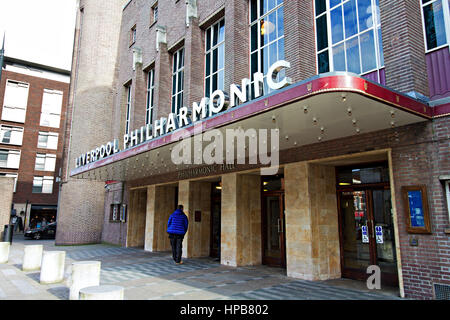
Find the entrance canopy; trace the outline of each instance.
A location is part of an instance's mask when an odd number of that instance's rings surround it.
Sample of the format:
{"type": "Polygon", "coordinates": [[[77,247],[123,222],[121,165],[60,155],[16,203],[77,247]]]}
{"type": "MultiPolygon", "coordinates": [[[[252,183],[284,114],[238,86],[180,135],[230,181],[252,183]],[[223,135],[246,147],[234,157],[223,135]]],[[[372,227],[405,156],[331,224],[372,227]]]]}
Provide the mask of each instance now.
{"type": "MultiPolygon", "coordinates": [[[[200,145],[195,143],[196,138],[215,129],[214,133],[218,138],[226,136],[227,129],[242,130],[250,137],[256,132],[256,138],[265,139],[259,134],[264,128],[267,132],[267,141],[261,141],[262,145],[272,146],[270,137],[276,132],[279,136],[279,151],[293,148],[411,124],[426,121],[432,119],[432,110],[428,105],[363,78],[345,73],[333,73],[315,77],[230,109],[199,122],[156,138],[92,163],[77,168],[71,171],[71,177],[103,181],[113,180],[129,181],[147,177],[157,176],[197,167],[206,164],[174,163],[171,157],[182,139],[186,142],[190,141],[193,158],[202,153],[208,145],[211,147],[219,142],[211,137],[200,145]]],[[[224,158],[232,151],[235,159],[238,157],[237,146],[227,148],[227,142],[223,141],[222,153],[224,158]]],[[[246,146],[246,157],[252,149],[246,146]]]]}

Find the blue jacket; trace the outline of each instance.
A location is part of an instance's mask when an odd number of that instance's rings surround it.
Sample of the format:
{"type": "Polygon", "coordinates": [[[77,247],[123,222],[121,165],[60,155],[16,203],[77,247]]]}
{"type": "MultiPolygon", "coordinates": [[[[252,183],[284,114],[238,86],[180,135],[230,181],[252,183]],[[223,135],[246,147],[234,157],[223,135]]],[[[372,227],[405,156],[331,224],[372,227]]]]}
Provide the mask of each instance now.
{"type": "Polygon", "coordinates": [[[188,220],[186,216],[183,212],[184,211],[176,209],[169,218],[167,232],[170,234],[180,234],[184,235],[187,232],[188,228],[188,220]]]}

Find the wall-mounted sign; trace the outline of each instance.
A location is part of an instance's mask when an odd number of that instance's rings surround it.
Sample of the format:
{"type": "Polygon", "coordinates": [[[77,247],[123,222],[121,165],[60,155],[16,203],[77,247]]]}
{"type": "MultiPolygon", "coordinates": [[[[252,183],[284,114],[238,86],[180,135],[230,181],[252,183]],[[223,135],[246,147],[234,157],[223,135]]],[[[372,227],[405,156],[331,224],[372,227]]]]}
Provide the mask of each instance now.
{"type": "MultiPolygon", "coordinates": [[[[124,149],[128,149],[140,144],[181,128],[223,112],[229,107],[231,108],[249,101],[250,93],[253,90],[255,98],[262,96],[265,80],[269,89],[276,90],[281,89],[292,83],[292,79],[285,77],[278,81],[274,80],[281,71],[286,68],[290,68],[290,63],[284,60],[281,60],[274,63],[268,70],[266,76],[259,72],[253,74],[253,82],[247,78],[242,80],[241,85],[231,84],[229,92],[230,92],[229,99],[226,98],[227,94],[221,90],[217,90],[212,93],[210,97],[203,97],[200,103],[194,102],[190,112],[187,107],[181,107],[178,113],[170,113],[167,118],[163,117],[150,124],[125,134],[123,137],[123,143],[124,149]]],[[[81,155],[75,159],[76,168],[83,166],[114,154],[120,152],[118,138],[99,147],[93,149],[81,155]]]]}
{"type": "Polygon", "coordinates": [[[366,225],[365,225],[361,227],[362,235],[362,243],[369,243],[368,229],[366,225]]]}
{"type": "Polygon", "coordinates": [[[381,226],[375,226],[376,242],[378,244],[382,244],[384,243],[383,234],[383,227],[381,226]]]}
{"type": "Polygon", "coordinates": [[[429,214],[427,194],[426,185],[420,185],[418,186],[410,186],[402,187],[402,191],[403,201],[405,209],[407,230],[410,233],[431,233],[431,227],[430,223],[429,214]]]}

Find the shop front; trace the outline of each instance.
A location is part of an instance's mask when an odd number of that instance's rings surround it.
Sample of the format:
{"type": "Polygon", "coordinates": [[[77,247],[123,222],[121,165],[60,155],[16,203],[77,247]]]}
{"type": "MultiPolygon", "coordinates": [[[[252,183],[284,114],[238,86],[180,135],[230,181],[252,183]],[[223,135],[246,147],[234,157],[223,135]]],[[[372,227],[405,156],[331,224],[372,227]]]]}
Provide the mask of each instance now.
{"type": "MultiPolygon", "coordinates": [[[[166,232],[167,220],[177,204],[183,204],[190,223],[184,242],[183,257],[213,257],[219,259],[221,264],[231,266],[266,265],[284,268],[288,276],[309,280],[322,280],[342,278],[367,279],[368,266],[377,265],[381,270],[383,283],[398,286],[402,292],[401,257],[397,211],[396,185],[394,179],[395,155],[411,131],[423,132],[431,115],[426,105],[361,78],[347,75],[319,76],[233,108],[201,121],[200,129],[193,124],[76,168],[71,173],[72,177],[102,181],[115,180],[123,184],[121,201],[125,206],[123,225],[126,230],[126,246],[140,246],[151,252],[171,250],[166,232]],[[228,131],[244,132],[245,147],[241,150],[237,144],[219,143],[219,137],[226,139],[228,131]],[[183,141],[194,157],[192,162],[174,162],[174,152],[183,141]],[[195,162],[196,156],[205,152],[222,153],[222,163],[195,162]],[[272,161],[251,163],[251,158],[256,155],[272,161]],[[258,148],[253,149],[252,140],[258,148]]],[[[110,216],[111,206],[105,203],[105,216],[110,216]]]]}

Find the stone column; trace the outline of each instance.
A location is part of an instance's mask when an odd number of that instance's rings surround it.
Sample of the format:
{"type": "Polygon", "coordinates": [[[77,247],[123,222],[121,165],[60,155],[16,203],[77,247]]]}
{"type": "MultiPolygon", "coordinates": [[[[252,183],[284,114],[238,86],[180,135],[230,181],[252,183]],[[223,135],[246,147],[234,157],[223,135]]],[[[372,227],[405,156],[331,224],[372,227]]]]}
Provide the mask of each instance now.
{"type": "Polygon", "coordinates": [[[147,188],[147,204],[145,228],[145,242],[144,247],[146,251],[154,252],[159,251],[166,251],[171,250],[170,243],[167,232],[167,224],[170,214],[172,214],[175,208],[175,186],[156,186],[152,185],[147,188]]]}
{"type": "Polygon", "coordinates": [[[338,218],[338,213],[335,184],[335,168],[326,166],[303,162],[286,165],[284,170],[285,184],[286,253],[287,257],[287,276],[309,280],[321,280],[341,278],[338,218]]]}
{"type": "Polygon", "coordinates": [[[211,183],[207,182],[186,181],[188,180],[179,182],[179,204],[183,204],[185,213],[188,217],[189,223],[188,233],[187,233],[183,242],[183,257],[187,258],[198,257],[204,257],[209,256],[210,250],[210,236],[211,206],[211,183]],[[196,213],[201,221],[195,221],[196,213]]]}
{"type": "Polygon", "coordinates": [[[261,177],[258,175],[240,175],[236,173],[232,173],[222,176],[222,196],[221,219],[221,264],[234,266],[257,265],[261,264],[262,260],[261,251],[261,177]]]}

